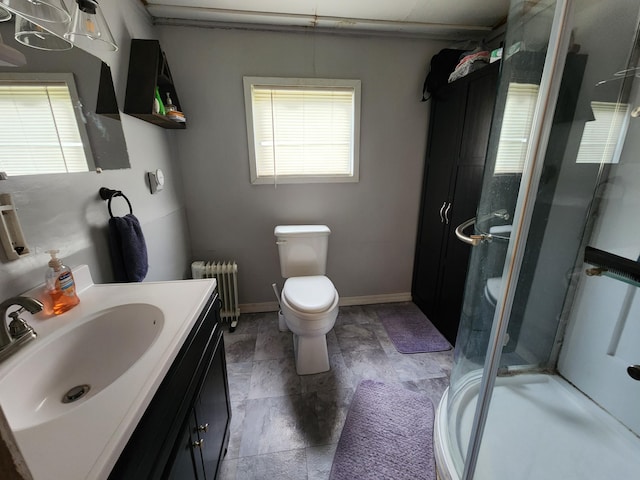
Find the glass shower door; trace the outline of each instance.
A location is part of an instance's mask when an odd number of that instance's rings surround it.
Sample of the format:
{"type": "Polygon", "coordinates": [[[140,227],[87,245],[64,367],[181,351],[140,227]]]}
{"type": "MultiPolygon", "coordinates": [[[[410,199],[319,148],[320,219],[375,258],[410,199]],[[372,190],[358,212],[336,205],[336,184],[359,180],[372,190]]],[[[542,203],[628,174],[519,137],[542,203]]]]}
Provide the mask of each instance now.
{"type": "Polygon", "coordinates": [[[544,0],[535,4],[527,2],[514,2],[511,7],[501,69],[501,74],[488,149],[481,196],[476,217],[471,225],[463,225],[457,230],[461,237],[475,244],[471,255],[458,336],[456,341],[454,365],[447,396],[448,432],[452,459],[459,478],[463,476],[464,466],[469,453],[470,440],[478,434],[474,429],[477,399],[485,366],[493,348],[493,356],[498,356],[504,346],[505,361],[522,364],[541,364],[545,355],[527,354],[516,350],[518,331],[507,332],[503,346],[491,345],[497,334],[495,317],[500,314],[505,272],[512,277],[515,273],[506,269],[512,264],[513,250],[509,248],[512,237],[522,230],[522,226],[514,223],[522,182],[531,182],[531,175],[523,176],[528,149],[532,148],[532,126],[538,105],[538,115],[542,114],[539,100],[548,43],[556,11],[556,1],[544,0]]]}
{"type": "Polygon", "coordinates": [[[481,199],[474,224],[460,234],[476,244],[471,259],[447,405],[448,436],[457,477],[466,479],[621,478],[638,466],[638,438],[626,429],[639,430],[640,383],[627,376],[627,368],[640,363],[640,297],[636,287],[603,277],[585,276],[584,250],[588,244],[635,261],[640,253],[640,223],[635,220],[640,209],[640,104],[638,35],[639,1],[558,0],[537,2],[513,2],[510,14],[502,70],[481,199]],[[561,438],[566,445],[548,448],[561,438]],[[575,440],[582,437],[592,443],[581,445],[575,440]],[[618,459],[606,460],[611,449],[618,459]],[[563,376],[591,398],[574,389],[563,376]],[[617,468],[617,476],[607,477],[607,473],[617,468]],[[601,410],[590,398],[609,411],[601,410]]]}

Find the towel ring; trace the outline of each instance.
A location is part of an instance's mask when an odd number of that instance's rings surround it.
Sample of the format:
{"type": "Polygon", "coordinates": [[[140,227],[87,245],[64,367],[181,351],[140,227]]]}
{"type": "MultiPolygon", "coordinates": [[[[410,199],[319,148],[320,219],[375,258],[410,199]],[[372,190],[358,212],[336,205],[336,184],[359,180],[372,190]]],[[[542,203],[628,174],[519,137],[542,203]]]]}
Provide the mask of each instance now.
{"type": "Polygon", "coordinates": [[[110,189],[103,187],[99,191],[100,197],[104,200],[108,200],[108,209],[110,217],[112,218],[114,217],[112,213],[111,206],[111,202],[113,198],[119,196],[123,198],[127,202],[130,212],[128,213],[133,214],[132,206],[129,200],[122,192],[122,191],[110,189]]]}

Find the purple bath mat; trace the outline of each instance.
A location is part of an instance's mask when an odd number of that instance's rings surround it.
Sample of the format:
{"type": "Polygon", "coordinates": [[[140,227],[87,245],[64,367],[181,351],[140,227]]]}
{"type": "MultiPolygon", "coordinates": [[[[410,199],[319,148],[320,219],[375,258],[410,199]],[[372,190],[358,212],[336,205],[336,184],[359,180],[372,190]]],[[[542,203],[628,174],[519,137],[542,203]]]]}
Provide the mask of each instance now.
{"type": "Polygon", "coordinates": [[[391,340],[398,351],[405,354],[443,351],[451,349],[451,345],[420,310],[414,303],[403,303],[383,307],[378,312],[378,316],[391,340]]]}
{"type": "Polygon", "coordinates": [[[382,479],[403,480],[436,480],[433,440],[434,409],[429,397],[404,389],[401,385],[387,384],[371,380],[364,380],[359,385],[353,397],[337,447],[329,480],[378,480],[382,479]]]}

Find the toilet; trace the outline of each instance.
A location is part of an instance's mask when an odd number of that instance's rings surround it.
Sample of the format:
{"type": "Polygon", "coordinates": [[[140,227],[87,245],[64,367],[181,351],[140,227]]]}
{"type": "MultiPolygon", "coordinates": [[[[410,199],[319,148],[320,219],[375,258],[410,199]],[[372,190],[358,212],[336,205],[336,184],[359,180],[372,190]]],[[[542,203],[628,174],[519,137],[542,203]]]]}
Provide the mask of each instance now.
{"type": "Polygon", "coordinates": [[[281,295],[280,303],[287,327],[293,332],[296,371],[300,375],[315,374],[330,370],[326,338],[326,335],[334,326],[338,313],[339,296],[332,282],[325,275],[328,244],[328,237],[332,231],[325,225],[289,225],[275,227],[274,233],[278,250],[282,277],[286,279],[281,295]]]}

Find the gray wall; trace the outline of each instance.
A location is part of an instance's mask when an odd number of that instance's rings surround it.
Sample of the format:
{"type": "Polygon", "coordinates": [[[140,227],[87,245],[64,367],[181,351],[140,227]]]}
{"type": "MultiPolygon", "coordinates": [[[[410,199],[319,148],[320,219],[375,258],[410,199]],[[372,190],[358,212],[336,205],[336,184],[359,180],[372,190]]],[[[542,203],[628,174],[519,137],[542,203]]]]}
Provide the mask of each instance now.
{"type": "MultiPolygon", "coordinates": [[[[131,169],[84,173],[17,177],[0,182],[0,193],[11,193],[18,208],[18,212],[31,254],[16,261],[0,263],[0,299],[20,293],[43,282],[48,256],[44,250],[58,248],[67,265],[89,264],[96,282],[106,282],[112,280],[106,233],[108,214],[105,203],[97,195],[99,188],[103,186],[122,190],[131,201],[135,214],[141,221],[148,245],[150,266],[147,280],[165,280],[185,277],[190,256],[187,227],[182,196],[182,180],[173,133],[123,114],[122,123],[131,163],[131,169]],[[146,184],[146,172],[162,167],[167,178],[166,190],[157,195],[151,195],[146,184]]],[[[120,107],[124,105],[130,38],[154,38],[155,29],[137,1],[100,2],[100,4],[121,50],[114,53],[105,53],[99,56],[111,66],[120,107]]],[[[119,215],[126,213],[124,202],[118,206],[114,200],[114,214],[119,215]]]]}
{"type": "Polygon", "coordinates": [[[185,188],[185,199],[194,260],[234,259],[239,262],[240,304],[274,301],[271,283],[282,285],[272,228],[277,224],[324,223],[332,229],[329,246],[328,273],[342,297],[375,296],[410,292],[428,118],[428,103],[420,103],[423,81],[431,56],[445,46],[441,43],[428,40],[343,36],[308,33],[267,32],[161,26],[160,33],[183,108],[188,116],[188,128],[176,136],[185,188]],[[251,185],[250,180],[242,79],[246,75],[360,79],[362,84],[360,183],[351,184],[251,185]]]}
{"type": "MultiPolygon", "coordinates": [[[[89,264],[97,282],[112,281],[106,234],[108,215],[105,204],[96,193],[101,186],[124,190],[142,224],[148,244],[150,268],[147,280],[186,278],[191,259],[237,259],[241,269],[240,282],[241,304],[273,301],[271,282],[282,284],[272,232],[277,223],[327,223],[331,228],[328,272],[343,297],[407,294],[410,289],[429,105],[419,101],[424,78],[431,56],[446,45],[429,40],[173,27],[153,27],[137,2],[106,2],[101,5],[121,50],[98,55],[111,66],[119,102],[123,106],[131,38],[160,38],[169,60],[182,106],[188,117],[188,128],[183,131],[168,131],[126,115],[121,117],[132,168],[105,172],[19,177],[0,182],[0,193],[11,193],[19,209],[19,215],[32,254],[16,261],[0,263],[0,298],[18,294],[42,282],[50,248],[59,248],[67,265],[89,264]],[[362,103],[360,179],[359,184],[254,186],[250,185],[242,84],[242,75],[354,78],[362,79],[362,103]],[[168,182],[163,193],[150,195],[145,173],[162,167],[168,182]]],[[[126,213],[117,206],[114,200],[115,214],[126,213]]]]}

